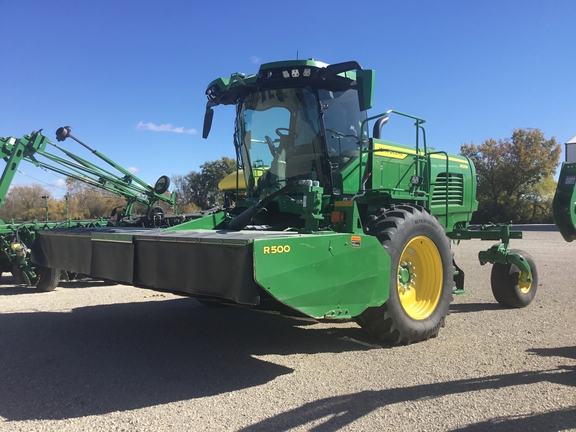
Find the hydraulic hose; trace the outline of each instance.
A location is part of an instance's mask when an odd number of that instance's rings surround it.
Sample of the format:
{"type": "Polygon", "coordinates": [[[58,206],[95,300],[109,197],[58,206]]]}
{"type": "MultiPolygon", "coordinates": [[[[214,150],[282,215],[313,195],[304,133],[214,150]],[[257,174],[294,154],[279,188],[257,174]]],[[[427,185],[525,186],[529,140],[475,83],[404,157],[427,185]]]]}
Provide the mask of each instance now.
{"type": "Polygon", "coordinates": [[[262,199],[257,203],[250,207],[240,214],[234,219],[228,223],[227,229],[231,231],[239,231],[248,225],[257,214],[278,196],[284,193],[288,188],[292,186],[291,184],[287,184],[287,185],[278,190],[262,199]]]}

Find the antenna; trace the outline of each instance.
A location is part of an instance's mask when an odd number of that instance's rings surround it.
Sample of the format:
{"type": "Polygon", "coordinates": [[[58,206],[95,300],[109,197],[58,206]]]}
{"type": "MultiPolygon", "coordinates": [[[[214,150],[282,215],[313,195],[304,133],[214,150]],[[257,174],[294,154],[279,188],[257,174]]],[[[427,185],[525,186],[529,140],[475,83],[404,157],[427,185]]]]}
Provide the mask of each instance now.
{"type": "Polygon", "coordinates": [[[296,61],[297,60],[299,60],[299,54],[297,49],[296,61]]]}

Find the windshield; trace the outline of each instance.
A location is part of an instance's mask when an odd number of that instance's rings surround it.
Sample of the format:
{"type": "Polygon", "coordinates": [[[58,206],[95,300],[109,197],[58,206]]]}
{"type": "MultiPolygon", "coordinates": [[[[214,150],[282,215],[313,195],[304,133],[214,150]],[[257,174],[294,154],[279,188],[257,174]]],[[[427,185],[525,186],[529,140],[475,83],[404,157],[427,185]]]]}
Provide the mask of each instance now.
{"type": "Polygon", "coordinates": [[[285,186],[287,179],[305,179],[318,180],[322,184],[327,185],[327,178],[322,168],[322,158],[321,133],[318,102],[313,92],[308,88],[270,89],[252,93],[245,97],[240,106],[238,121],[239,126],[238,131],[245,174],[249,191],[269,187],[285,186]]]}
{"type": "Polygon", "coordinates": [[[322,105],[326,135],[327,147],[332,169],[339,171],[349,164],[350,161],[358,157],[360,153],[360,145],[363,141],[363,137],[360,129],[362,121],[366,120],[366,112],[360,112],[357,91],[354,89],[336,92],[320,89],[319,94],[322,105]]]}

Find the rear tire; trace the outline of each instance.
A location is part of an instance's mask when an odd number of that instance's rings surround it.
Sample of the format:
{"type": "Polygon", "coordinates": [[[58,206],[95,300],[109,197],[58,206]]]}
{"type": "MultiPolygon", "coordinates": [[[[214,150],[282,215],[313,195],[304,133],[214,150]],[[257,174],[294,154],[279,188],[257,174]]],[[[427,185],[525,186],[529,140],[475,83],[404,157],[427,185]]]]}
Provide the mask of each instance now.
{"type": "Polygon", "coordinates": [[[381,341],[396,345],[403,345],[426,340],[437,336],[439,329],[445,325],[445,319],[448,314],[454,285],[454,270],[449,240],[445,233],[445,229],[427,209],[414,205],[398,205],[384,210],[367,225],[367,232],[377,237],[391,259],[390,290],[389,299],[381,306],[366,309],[356,320],[368,333],[381,341]]]}
{"type": "Polygon", "coordinates": [[[538,283],[538,275],[536,266],[532,257],[527,253],[521,250],[511,248],[510,252],[519,254],[523,256],[529,264],[531,271],[529,277],[534,278],[532,283],[520,281],[521,273],[517,266],[511,263],[505,264],[495,263],[492,268],[491,277],[491,281],[492,291],[495,298],[502,306],[512,308],[522,308],[528,306],[533,300],[536,294],[538,283]]]}

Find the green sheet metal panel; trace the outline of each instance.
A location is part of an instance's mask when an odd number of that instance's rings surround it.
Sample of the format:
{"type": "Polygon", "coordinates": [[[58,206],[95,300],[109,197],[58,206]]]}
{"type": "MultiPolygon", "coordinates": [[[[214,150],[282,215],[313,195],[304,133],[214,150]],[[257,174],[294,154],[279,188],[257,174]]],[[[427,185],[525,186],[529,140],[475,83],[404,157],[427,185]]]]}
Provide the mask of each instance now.
{"type": "Polygon", "coordinates": [[[473,212],[477,210],[478,204],[476,197],[476,172],[473,163],[466,157],[441,151],[429,153],[429,165],[427,174],[430,183],[428,207],[439,219],[449,232],[453,231],[456,224],[461,223],[467,224],[471,219],[473,212]]]}
{"type": "Polygon", "coordinates": [[[347,319],[357,316],[369,306],[379,306],[389,298],[390,258],[376,238],[371,236],[352,234],[326,233],[262,239],[254,239],[254,268],[256,282],[271,295],[282,303],[316,319],[347,319]]]}
{"type": "Polygon", "coordinates": [[[556,192],[553,200],[552,211],[553,219],[564,239],[569,242],[573,241],[576,237],[576,163],[572,163],[564,162],[562,165],[556,192]]]}

